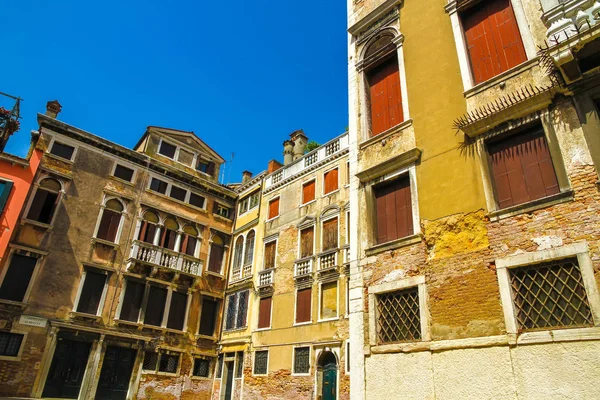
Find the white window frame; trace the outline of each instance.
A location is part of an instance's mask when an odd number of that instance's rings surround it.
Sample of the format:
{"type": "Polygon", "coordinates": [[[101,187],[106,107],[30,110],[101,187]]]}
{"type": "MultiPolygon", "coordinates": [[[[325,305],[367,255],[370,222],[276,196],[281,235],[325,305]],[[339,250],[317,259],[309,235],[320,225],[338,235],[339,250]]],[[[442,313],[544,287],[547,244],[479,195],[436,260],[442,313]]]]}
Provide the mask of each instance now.
{"type": "Polygon", "coordinates": [[[23,216],[23,220],[29,223],[37,226],[46,227],[53,227],[59,207],[66,192],[65,187],[65,182],[61,179],[49,174],[42,174],[36,181],[33,185],[33,189],[28,197],[26,206],[24,210],[23,216]],[[46,179],[51,179],[59,182],[61,187],[60,191],[51,193],[57,193],[57,197],[53,214],[48,224],[30,219],[27,217],[36,194],[40,187],[40,183],[46,179]]]}
{"type": "Polygon", "coordinates": [[[258,314],[257,323],[257,327],[254,331],[263,331],[272,329],[272,325],[273,307],[273,295],[269,295],[271,296],[259,297],[258,298],[258,309],[257,316],[258,314]],[[271,306],[269,318],[269,325],[268,327],[258,328],[258,321],[260,317],[260,301],[264,298],[268,298],[270,297],[271,299],[271,306]]]}
{"type": "Polygon", "coordinates": [[[412,341],[401,344],[410,344],[422,342],[427,342],[431,340],[431,335],[429,323],[429,313],[427,289],[425,281],[425,276],[420,275],[396,281],[384,283],[368,287],[368,292],[369,310],[373,311],[369,313],[369,342],[371,346],[381,346],[398,345],[395,343],[378,343],[377,336],[377,320],[378,316],[376,310],[377,295],[418,287],[419,305],[421,332],[421,339],[417,341],[412,341]]]}
{"type": "MultiPolygon", "coordinates": [[[[247,250],[247,243],[248,237],[250,232],[254,232],[254,238],[252,252],[252,259],[250,264],[252,269],[254,262],[256,254],[256,246],[257,242],[256,238],[257,236],[256,229],[253,228],[246,232],[244,240],[244,249],[242,261],[242,276],[243,274],[243,270],[246,264],[245,262],[245,258],[247,250]]],[[[252,270],[250,275],[251,276],[252,274],[252,270]]]]}
{"type": "Polygon", "coordinates": [[[233,215],[236,207],[232,207],[228,205],[222,203],[218,201],[214,200],[214,202],[212,214],[221,218],[229,220],[233,220],[233,215]],[[227,217],[223,216],[217,212],[215,212],[215,207],[219,207],[220,206],[229,210],[228,216],[227,217]]]}
{"type": "Polygon", "coordinates": [[[316,253],[316,231],[317,231],[315,222],[301,227],[298,229],[297,242],[297,260],[298,260],[302,259],[301,250],[301,235],[304,230],[311,228],[313,229],[313,248],[312,255],[305,257],[306,258],[310,257],[314,257],[316,253]]]}
{"type": "Polygon", "coordinates": [[[313,203],[317,201],[317,181],[316,177],[314,177],[302,182],[301,187],[302,192],[301,195],[301,203],[300,207],[303,207],[313,203]],[[315,189],[315,197],[312,201],[304,202],[304,186],[314,181],[315,189]]]}
{"type": "Polygon", "coordinates": [[[322,172],[322,197],[325,197],[330,196],[340,191],[340,169],[338,165],[336,165],[322,172]],[[325,185],[326,187],[325,175],[330,172],[337,169],[338,176],[337,183],[337,189],[327,193],[325,193],[325,185]]]}
{"type": "Polygon", "coordinates": [[[320,225],[320,253],[333,251],[335,249],[323,250],[323,235],[324,233],[323,224],[335,218],[337,219],[337,245],[336,249],[340,250],[338,249],[342,246],[340,246],[340,214],[338,210],[338,212],[327,215],[321,218],[320,225]]]}
{"type": "MultiPolygon", "coordinates": [[[[523,63],[512,68],[485,81],[475,85],[465,37],[461,19],[457,7],[457,0],[448,0],[448,4],[445,8],[450,17],[455,42],[457,51],[463,85],[465,92],[468,91],[476,86],[485,85],[503,78],[509,72],[519,68],[523,63]]],[[[521,0],[510,0],[525,51],[527,59],[525,63],[537,57],[537,52],[527,18],[521,0]]]]}
{"type": "Polygon", "coordinates": [[[170,141],[165,139],[161,137],[156,151],[157,154],[168,159],[178,162],[177,158],[179,151],[179,146],[170,141]],[[173,157],[170,157],[160,152],[163,143],[166,143],[175,147],[175,152],[173,157]]]}
{"type": "Polygon", "coordinates": [[[168,196],[168,192],[169,194],[170,192],[171,183],[168,181],[161,178],[163,177],[159,177],[155,175],[150,175],[148,180],[147,189],[149,191],[155,194],[161,195],[167,197],[168,197],[173,200],[178,201],[175,199],[173,199],[168,196]],[[152,180],[155,179],[167,183],[167,186],[165,190],[165,193],[161,193],[152,189],[151,188],[152,180]]]}
{"type": "Polygon", "coordinates": [[[338,280],[334,280],[336,281],[319,282],[318,287],[319,292],[318,297],[318,318],[317,322],[322,322],[339,320],[340,316],[340,311],[339,307],[340,303],[340,285],[338,280]],[[323,318],[321,314],[322,304],[322,295],[323,297],[322,285],[330,284],[335,282],[336,286],[336,316],[328,318],[323,318]]]}
{"type": "Polygon", "coordinates": [[[311,373],[313,369],[313,364],[312,360],[313,352],[312,346],[308,345],[296,345],[292,347],[292,364],[291,368],[292,372],[291,376],[311,376],[311,373]],[[307,373],[296,373],[295,370],[295,363],[296,349],[298,348],[308,348],[309,350],[309,360],[308,358],[309,366],[309,372],[307,373]]]}
{"type": "Polygon", "coordinates": [[[56,137],[52,136],[46,152],[50,157],[58,159],[62,161],[65,161],[69,163],[73,163],[78,151],[79,147],[77,142],[66,139],[61,137],[58,141],[56,137]],[[74,149],[73,153],[70,159],[65,159],[50,152],[54,145],[56,141],[60,144],[68,146],[75,148],[74,149]]]}
{"type": "Polygon", "coordinates": [[[273,269],[277,269],[278,249],[278,235],[277,237],[273,237],[269,238],[263,240],[263,255],[262,259],[263,259],[262,271],[268,270],[265,268],[266,264],[265,258],[266,248],[267,244],[274,242],[275,242],[275,254],[274,265],[273,269]]]}
{"type": "Polygon", "coordinates": [[[258,349],[260,350],[255,350],[253,351],[252,360],[252,375],[255,376],[268,376],[269,372],[270,351],[269,349],[258,349]],[[255,373],[255,358],[256,352],[267,352],[267,364],[266,373],[264,374],[259,374],[255,373]]]}
{"type": "Polygon", "coordinates": [[[35,266],[25,293],[21,302],[17,302],[10,300],[0,299],[0,303],[11,304],[28,304],[28,302],[34,282],[41,269],[41,266],[45,258],[48,253],[33,249],[11,244],[9,244],[9,251],[4,266],[0,272],[0,287],[3,283],[11,263],[13,255],[17,252],[25,253],[27,254],[20,254],[37,259],[35,266]],[[29,255],[29,253],[36,254],[36,257],[29,255]]]}
{"type": "Polygon", "coordinates": [[[230,265],[230,275],[229,279],[231,283],[232,282],[241,279],[244,265],[244,258],[246,243],[246,234],[239,234],[235,239],[233,243],[233,248],[231,260],[230,265]],[[240,252],[240,268],[239,275],[236,277],[233,276],[234,264],[237,253],[236,244],[239,238],[243,239],[242,240],[242,244],[240,252]]]}
{"type": "MultiPolygon", "coordinates": [[[[519,334],[512,292],[509,270],[545,262],[556,261],[567,258],[577,258],[584,286],[588,299],[595,327],[600,327],[600,296],[594,274],[594,270],[587,242],[580,242],[550,249],[520,254],[499,259],[495,261],[501,301],[503,309],[507,333],[514,335],[519,334]]],[[[585,332],[587,328],[551,328],[534,332],[523,333],[522,336],[541,337],[547,336],[550,331],[560,334],[564,332],[569,333],[585,332]]]]}
{"type": "Polygon", "coordinates": [[[123,206],[123,211],[119,214],[121,215],[114,242],[107,241],[107,242],[112,243],[118,244],[120,241],[123,226],[126,214],[127,206],[126,202],[122,199],[116,196],[105,194],[103,200],[101,204],[96,223],[93,236],[96,240],[105,241],[105,239],[101,239],[97,237],[102,218],[106,207],[106,203],[110,200],[116,200],[123,206]]]}
{"type": "Polygon", "coordinates": [[[275,220],[280,217],[281,213],[281,197],[282,196],[278,195],[268,200],[267,204],[267,208],[266,213],[267,211],[267,217],[266,222],[274,221],[275,220]],[[278,211],[277,215],[271,218],[269,218],[270,208],[270,204],[277,199],[279,199],[278,207],[278,211]]]}
{"type": "MultiPolygon", "coordinates": [[[[1,332],[4,333],[15,334],[19,335],[23,335],[23,339],[22,339],[20,347],[16,356],[12,357],[13,356],[6,356],[0,355],[0,361],[14,361],[18,362],[21,361],[22,356],[25,346],[28,334],[28,332],[24,330],[21,330],[17,328],[12,328],[10,331],[6,332],[1,332]]],[[[14,321],[17,322],[17,320],[14,321]]]]}
{"type": "Polygon", "coordinates": [[[307,286],[305,287],[295,288],[294,293],[294,315],[293,326],[300,326],[313,324],[313,310],[314,312],[313,305],[313,287],[311,286],[307,286]],[[307,289],[311,289],[310,306],[310,319],[309,321],[301,322],[296,322],[297,318],[298,291],[300,290],[304,290],[307,289]]]}
{"type": "Polygon", "coordinates": [[[350,375],[350,369],[348,368],[349,364],[350,356],[350,341],[348,338],[345,342],[344,351],[345,358],[344,362],[345,366],[344,367],[344,371],[346,375],[350,375]]]}
{"type": "Polygon", "coordinates": [[[120,160],[118,160],[113,163],[113,166],[111,170],[110,176],[118,181],[130,184],[134,184],[135,181],[138,173],[138,169],[134,167],[131,166],[131,164],[125,163],[120,160]],[[114,176],[115,172],[118,165],[132,170],[133,172],[132,176],[131,181],[128,181],[121,178],[114,176]]]}
{"type": "Polygon", "coordinates": [[[102,316],[102,313],[104,308],[109,282],[111,275],[108,271],[100,269],[91,268],[84,266],[84,268],[74,303],[72,311],[73,313],[81,315],[93,315],[98,317],[102,316]],[[105,280],[104,285],[98,307],[95,314],[89,314],[77,311],[79,304],[80,299],[87,276],[88,269],[94,269],[96,273],[99,273],[105,275],[105,280]]]}

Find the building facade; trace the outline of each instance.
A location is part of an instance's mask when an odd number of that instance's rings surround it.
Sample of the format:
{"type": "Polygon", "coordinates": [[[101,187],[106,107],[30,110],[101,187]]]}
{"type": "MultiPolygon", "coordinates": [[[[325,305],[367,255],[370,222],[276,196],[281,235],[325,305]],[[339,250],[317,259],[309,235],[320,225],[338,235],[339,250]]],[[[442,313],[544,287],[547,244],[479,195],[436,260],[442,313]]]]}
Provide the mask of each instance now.
{"type": "Polygon", "coordinates": [[[354,399],[389,398],[436,399],[599,398],[597,360],[600,355],[600,305],[598,291],[600,260],[600,197],[598,183],[598,121],[597,4],[593,2],[521,0],[447,1],[349,0],[348,5],[349,48],[350,224],[350,252],[350,338],[352,371],[351,394],[354,399]]]}

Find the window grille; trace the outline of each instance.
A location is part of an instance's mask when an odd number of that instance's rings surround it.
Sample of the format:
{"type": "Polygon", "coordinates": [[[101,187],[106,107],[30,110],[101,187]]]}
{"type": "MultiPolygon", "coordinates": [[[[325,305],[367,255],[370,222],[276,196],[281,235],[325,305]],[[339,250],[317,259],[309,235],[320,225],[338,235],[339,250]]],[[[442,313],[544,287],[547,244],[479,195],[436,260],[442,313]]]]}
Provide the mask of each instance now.
{"type": "Polygon", "coordinates": [[[237,352],[237,359],[236,364],[237,362],[236,369],[236,373],[235,377],[237,378],[241,378],[243,375],[244,353],[242,350],[241,352],[237,352]]]}
{"type": "Polygon", "coordinates": [[[295,353],[294,358],[294,373],[299,374],[306,374],[310,372],[310,347],[299,347],[294,349],[295,353]]]}
{"type": "Polygon", "coordinates": [[[194,363],[193,376],[204,377],[209,377],[209,373],[210,361],[205,359],[195,358],[194,363]]]}
{"type": "Polygon", "coordinates": [[[556,262],[511,269],[510,274],[517,322],[521,330],[558,327],[594,325],[580,270],[576,258],[556,262]]]}
{"type": "Polygon", "coordinates": [[[221,378],[222,376],[223,365],[224,357],[223,359],[223,354],[218,355],[217,366],[216,376],[217,378],[221,378]]]}
{"type": "Polygon", "coordinates": [[[179,360],[179,354],[168,354],[162,353],[160,359],[159,367],[159,371],[163,372],[176,373],[178,368],[179,360]]]}
{"type": "Polygon", "coordinates": [[[142,369],[145,370],[151,371],[155,371],[156,369],[157,364],[158,360],[158,353],[150,351],[146,351],[144,357],[142,369]]]}
{"type": "Polygon", "coordinates": [[[0,333],[0,356],[15,357],[18,355],[24,336],[20,334],[7,333],[3,332],[4,333],[0,333]]]}
{"type": "Polygon", "coordinates": [[[254,374],[267,374],[268,356],[268,351],[256,351],[255,353],[254,366],[254,374]]]}
{"type": "Polygon", "coordinates": [[[418,288],[414,287],[409,289],[377,295],[377,335],[379,343],[385,343],[421,340],[421,327],[418,288]]]}

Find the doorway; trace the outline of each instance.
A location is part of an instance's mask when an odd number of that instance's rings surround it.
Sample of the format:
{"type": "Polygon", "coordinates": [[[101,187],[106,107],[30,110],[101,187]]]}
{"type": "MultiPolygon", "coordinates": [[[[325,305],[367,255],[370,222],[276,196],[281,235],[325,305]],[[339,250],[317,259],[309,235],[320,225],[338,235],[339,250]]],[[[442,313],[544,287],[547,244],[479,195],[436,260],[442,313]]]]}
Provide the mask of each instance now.
{"type": "Polygon", "coordinates": [[[338,365],[336,356],[331,351],[327,351],[321,354],[319,365],[322,375],[322,385],[321,392],[322,400],[337,400],[337,375],[338,365]]]}
{"type": "Polygon", "coordinates": [[[96,399],[100,400],[126,400],[132,372],[136,356],[136,350],[117,346],[108,346],[106,349],[96,393],[96,399]]]}
{"type": "Polygon", "coordinates": [[[233,389],[234,371],[234,361],[225,362],[225,387],[222,398],[224,400],[231,400],[232,398],[233,389]]]}
{"type": "Polygon", "coordinates": [[[42,395],[42,397],[61,398],[67,398],[74,399],[78,398],[91,348],[91,342],[76,341],[64,338],[58,338],[56,347],[51,365],[48,374],[42,395]]]}

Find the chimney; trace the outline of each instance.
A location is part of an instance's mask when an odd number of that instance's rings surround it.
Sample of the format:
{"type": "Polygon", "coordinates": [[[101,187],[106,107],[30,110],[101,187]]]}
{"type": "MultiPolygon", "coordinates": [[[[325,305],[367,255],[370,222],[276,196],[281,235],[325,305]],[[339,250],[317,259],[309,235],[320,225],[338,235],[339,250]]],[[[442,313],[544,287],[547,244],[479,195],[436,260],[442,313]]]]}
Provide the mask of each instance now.
{"type": "Polygon", "coordinates": [[[283,154],[284,156],[284,165],[288,165],[289,164],[293,161],[294,157],[294,142],[291,140],[287,140],[283,142],[284,150],[283,154]]]}
{"type": "Polygon", "coordinates": [[[243,171],[242,174],[242,184],[244,184],[251,180],[253,175],[252,172],[248,171],[243,171]]]}
{"type": "Polygon", "coordinates": [[[271,160],[268,164],[268,172],[269,174],[276,171],[282,167],[282,164],[275,160],[271,160]]]}
{"type": "Polygon", "coordinates": [[[61,104],[56,100],[52,101],[47,102],[45,115],[46,115],[52,118],[56,119],[62,108],[61,104]]]}
{"type": "Polygon", "coordinates": [[[293,161],[303,156],[306,146],[308,142],[308,137],[304,133],[302,129],[292,132],[290,135],[291,140],[294,142],[293,157],[293,161]]]}

